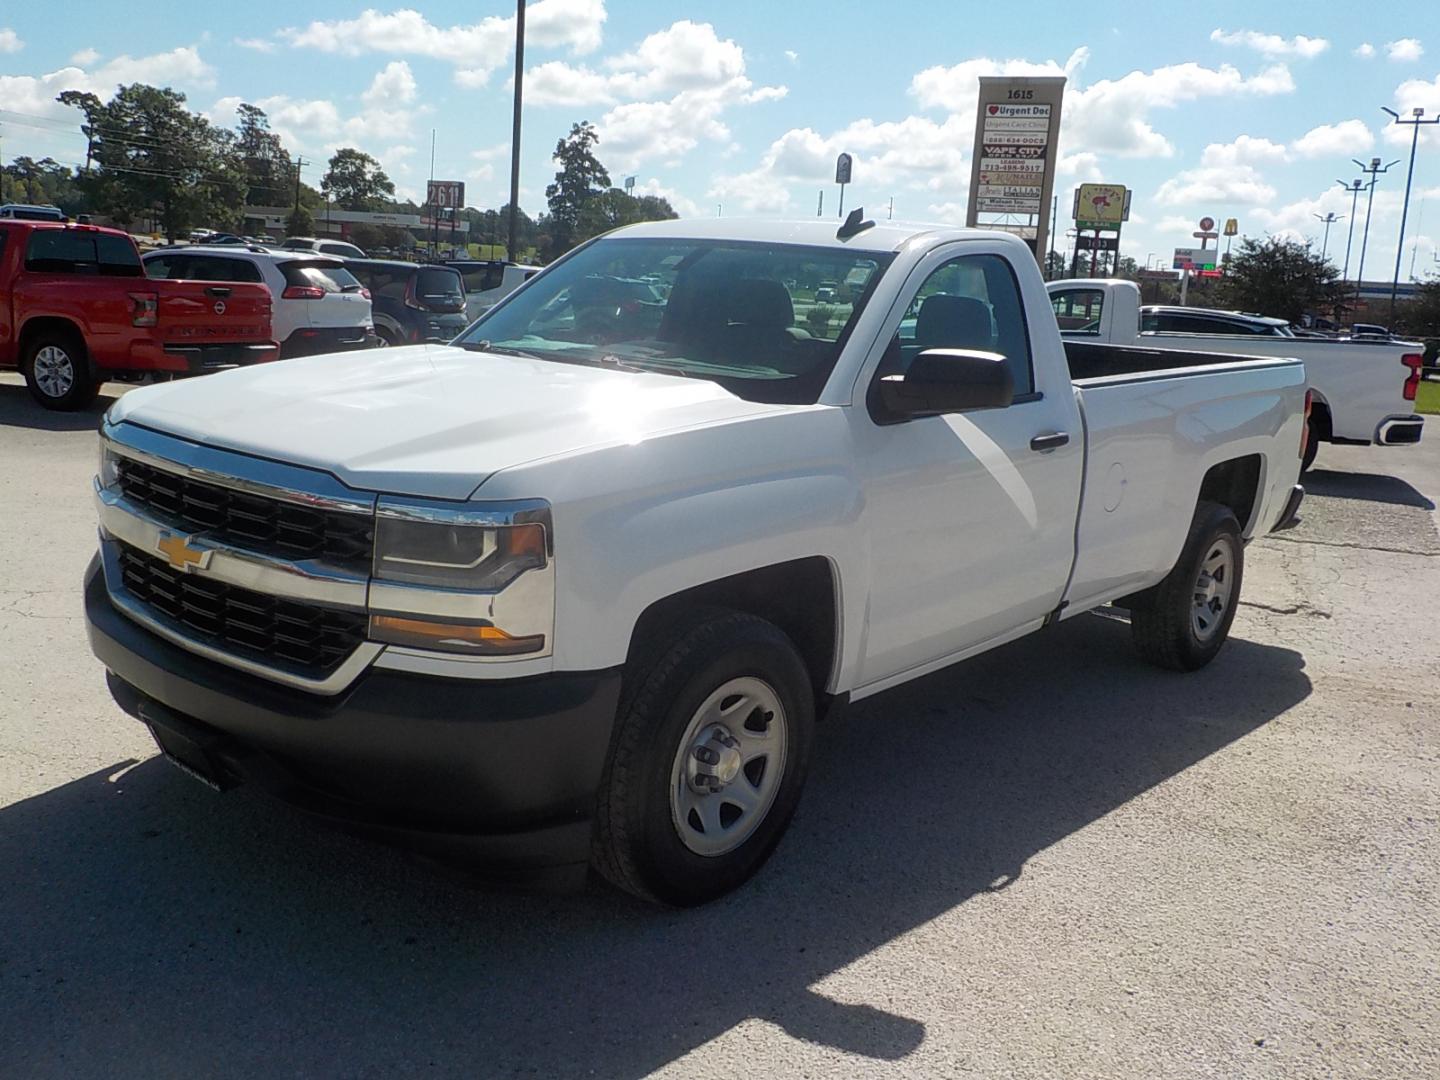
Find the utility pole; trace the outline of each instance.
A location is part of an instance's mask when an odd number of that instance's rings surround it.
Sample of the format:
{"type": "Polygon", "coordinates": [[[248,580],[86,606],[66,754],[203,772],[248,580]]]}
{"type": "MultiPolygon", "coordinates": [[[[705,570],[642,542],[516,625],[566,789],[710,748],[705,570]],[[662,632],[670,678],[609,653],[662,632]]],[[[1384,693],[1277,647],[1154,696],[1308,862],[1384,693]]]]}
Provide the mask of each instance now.
{"type": "MultiPolygon", "coordinates": [[[[1046,261],[1044,278],[1049,279],[1050,275],[1050,269],[1055,260],[1055,230],[1052,223],[1052,227],[1050,234],[1050,247],[1049,256],[1046,261]]],[[[1052,211],[1051,220],[1053,224],[1058,218],[1058,195],[1055,195],[1052,200],[1052,211]]]]}
{"type": "Polygon", "coordinates": [[[823,201],[824,189],[822,188],[819,192],[817,203],[817,218],[822,217],[823,215],[823,201]]]}
{"type": "Polygon", "coordinates": [[[1322,262],[1326,261],[1328,250],[1328,236],[1331,224],[1338,220],[1342,219],[1343,215],[1339,217],[1333,212],[1328,212],[1324,215],[1316,214],[1311,215],[1325,224],[1324,234],[1324,238],[1322,242],[1322,262]]]}
{"type": "Polygon", "coordinates": [[[1413,178],[1414,165],[1420,127],[1424,125],[1440,124],[1440,116],[1424,120],[1425,110],[1419,107],[1413,108],[1410,119],[1402,119],[1396,111],[1382,106],[1383,111],[1391,115],[1397,125],[1406,124],[1412,126],[1412,144],[1403,203],[1399,235],[1397,239],[1397,252],[1390,299],[1389,323],[1393,325],[1394,321],[1398,288],[1398,281],[1403,253],[1403,242],[1408,212],[1408,204],[1413,178]]]}
{"type": "Polygon", "coordinates": [[[887,220],[893,220],[894,200],[893,194],[889,199],[889,205],[887,215],[887,220]]]}
{"type": "Polygon", "coordinates": [[[301,205],[300,199],[301,193],[301,172],[304,166],[311,163],[305,161],[302,157],[297,157],[296,162],[294,210],[298,212],[301,205]]]}
{"type": "Polygon", "coordinates": [[[1385,173],[1399,161],[1393,161],[1381,168],[1379,157],[1372,158],[1368,167],[1356,159],[1351,159],[1364,172],[1371,176],[1367,201],[1367,211],[1365,225],[1362,234],[1362,246],[1357,274],[1357,288],[1356,297],[1358,302],[1363,281],[1363,270],[1368,241],[1368,233],[1373,205],[1373,198],[1375,187],[1378,181],[1378,176],[1385,173]]]}
{"type": "Polygon", "coordinates": [[[507,257],[512,262],[518,262],[518,210],[524,51],[526,0],[517,0],[514,89],[510,191],[510,207],[508,231],[507,257]]]}
{"type": "Polygon", "coordinates": [[[1343,181],[1337,179],[1336,183],[1344,190],[1352,194],[1352,212],[1349,218],[1350,223],[1348,228],[1346,252],[1344,267],[1342,274],[1342,282],[1348,280],[1348,268],[1353,240],[1353,229],[1355,224],[1358,195],[1364,186],[1362,181],[1357,178],[1352,185],[1348,185],[1343,181]]]}

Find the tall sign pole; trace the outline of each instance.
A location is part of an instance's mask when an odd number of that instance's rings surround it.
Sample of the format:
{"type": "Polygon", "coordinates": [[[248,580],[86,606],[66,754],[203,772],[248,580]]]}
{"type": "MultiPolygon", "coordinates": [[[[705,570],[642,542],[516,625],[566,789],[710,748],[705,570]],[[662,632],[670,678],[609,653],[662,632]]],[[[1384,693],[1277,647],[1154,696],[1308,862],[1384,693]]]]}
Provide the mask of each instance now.
{"type": "Polygon", "coordinates": [[[1348,280],[1348,269],[1353,241],[1353,236],[1359,192],[1363,189],[1363,182],[1357,178],[1352,185],[1348,185],[1343,181],[1337,179],[1336,183],[1352,195],[1352,211],[1349,220],[1344,268],[1342,272],[1342,282],[1348,280]]]}
{"type": "Polygon", "coordinates": [[[966,224],[970,227],[994,227],[1021,234],[1043,268],[1051,227],[1051,212],[1065,76],[1043,77],[980,77],[966,224]],[[1025,219],[1022,224],[992,220],[997,217],[1025,219]]]}
{"type": "Polygon", "coordinates": [[[1373,206],[1373,198],[1378,176],[1385,173],[1398,162],[1398,158],[1382,168],[1380,164],[1381,158],[1372,158],[1368,167],[1357,159],[1352,159],[1363,172],[1370,175],[1365,224],[1362,233],[1362,245],[1357,273],[1357,288],[1356,297],[1358,302],[1363,282],[1363,271],[1368,243],[1368,234],[1373,206]]]}
{"type": "Polygon", "coordinates": [[[517,0],[512,144],[507,257],[512,262],[518,262],[518,211],[523,79],[526,0],[517,0]]]}

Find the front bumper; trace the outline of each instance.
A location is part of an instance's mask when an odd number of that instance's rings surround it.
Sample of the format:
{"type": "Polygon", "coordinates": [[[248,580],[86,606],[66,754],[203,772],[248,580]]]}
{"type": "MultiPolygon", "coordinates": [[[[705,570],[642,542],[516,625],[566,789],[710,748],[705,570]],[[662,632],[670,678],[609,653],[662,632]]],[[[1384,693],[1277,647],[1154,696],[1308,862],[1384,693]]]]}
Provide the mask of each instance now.
{"type": "Polygon", "coordinates": [[[371,668],[339,696],[322,697],[257,678],[179,648],[125,617],[110,601],[97,558],[85,575],[85,603],[90,645],[107,669],[111,693],[121,707],[150,726],[163,750],[219,788],[247,780],[309,812],[366,833],[439,855],[465,854],[501,873],[584,865],[589,853],[590,816],[608,748],[619,692],[619,670],[559,674],[503,681],[437,678],[371,668]]]}

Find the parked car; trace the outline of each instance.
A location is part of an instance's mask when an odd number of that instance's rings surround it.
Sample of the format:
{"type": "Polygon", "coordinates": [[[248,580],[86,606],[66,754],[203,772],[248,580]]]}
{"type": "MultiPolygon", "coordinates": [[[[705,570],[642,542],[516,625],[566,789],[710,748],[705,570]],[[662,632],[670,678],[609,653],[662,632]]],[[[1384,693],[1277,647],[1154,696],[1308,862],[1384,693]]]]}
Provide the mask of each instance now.
{"type": "Polygon", "coordinates": [[[467,260],[459,259],[445,263],[460,272],[464,281],[467,319],[473,321],[536,274],[540,268],[501,260],[467,260]]]}
{"type": "Polygon", "coordinates": [[[307,251],[347,258],[364,258],[368,257],[366,252],[357,246],[343,241],[297,237],[285,238],[281,245],[284,250],[299,251],[307,251]]]}
{"type": "Polygon", "coordinates": [[[433,341],[449,342],[468,326],[462,280],[459,272],[448,266],[415,264],[402,261],[353,259],[346,262],[346,267],[370,292],[375,336],[382,347],[433,341]]]}
{"type": "Polygon", "coordinates": [[[1095,279],[1053,280],[1048,287],[1056,317],[1067,339],[1149,347],[1164,350],[1201,350],[1250,356],[1297,356],[1304,360],[1314,403],[1308,421],[1311,433],[1304,468],[1311,467],[1322,442],[1357,445],[1406,445],[1420,442],[1425,419],[1414,410],[1424,349],[1416,343],[1296,338],[1283,320],[1230,312],[1164,307],[1139,307],[1139,288],[1130,281],[1095,279]]]}
{"type": "Polygon", "coordinates": [[[138,251],[128,235],[117,230],[36,220],[0,218],[0,367],[20,368],[33,397],[46,408],[71,411],[89,405],[106,379],[196,374],[275,359],[279,351],[271,330],[271,298],[263,285],[147,281],[138,251]]]}
{"type": "Polygon", "coordinates": [[[282,358],[363,348],[370,345],[373,325],[370,296],[341,259],[258,247],[225,245],[220,247],[202,246],[163,249],[144,256],[145,274],[154,279],[264,283],[273,297],[272,323],[282,358]]]}
{"type": "Polygon", "coordinates": [[[0,205],[0,220],[26,220],[64,222],[68,219],[60,208],[50,205],[10,204],[0,205]]]}
{"type": "Polygon", "coordinates": [[[1161,667],[1193,671],[1217,656],[1240,601],[1246,540],[1294,523],[1305,428],[1302,362],[1062,343],[1033,254],[1011,234],[951,228],[694,219],[638,224],[601,237],[544,271],[449,346],[398,348],[131,392],[104,423],[98,495],[103,541],[84,584],[90,640],[119,706],[149,725],[164,752],[218,788],[248,779],[331,817],[440,850],[453,842],[506,868],[583,872],[587,861],[625,890],[678,905],[708,901],[750,878],[776,846],[801,797],[822,715],[1102,604],[1128,607],[1139,653],[1161,667]],[[592,321],[572,309],[616,270],[674,276],[661,324],[592,321]],[[799,324],[784,279],[812,266],[859,286],[844,324],[821,336],[799,324]],[[245,513],[215,525],[202,508],[227,500],[245,513]]]}

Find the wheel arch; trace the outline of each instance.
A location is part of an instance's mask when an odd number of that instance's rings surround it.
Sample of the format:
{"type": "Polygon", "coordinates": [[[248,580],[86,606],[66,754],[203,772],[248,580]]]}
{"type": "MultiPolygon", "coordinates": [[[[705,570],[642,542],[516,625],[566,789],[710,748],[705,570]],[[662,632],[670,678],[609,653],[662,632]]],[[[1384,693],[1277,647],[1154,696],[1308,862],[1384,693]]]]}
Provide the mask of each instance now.
{"type": "Polygon", "coordinates": [[[1329,402],[1317,391],[1312,390],[1312,402],[1310,414],[1313,437],[1319,442],[1328,442],[1332,440],[1333,434],[1333,416],[1329,402]]]}
{"type": "Polygon", "coordinates": [[[51,315],[32,316],[22,324],[16,339],[19,346],[19,359],[22,363],[35,338],[45,333],[58,333],[72,338],[78,345],[81,351],[81,359],[89,358],[83,330],[80,325],[68,317],[51,315]]]}
{"type": "Polygon", "coordinates": [[[1265,472],[1262,456],[1257,453],[1229,459],[1210,466],[1202,480],[1196,503],[1211,502],[1226,506],[1235,514],[1243,536],[1251,535],[1254,515],[1262,503],[1261,487],[1265,472]]]}
{"type": "Polygon", "coordinates": [[[837,675],[840,659],[840,579],[836,568],[829,557],[816,555],[758,567],[706,582],[655,601],[642,611],[632,631],[626,663],[666,640],[667,631],[695,613],[709,608],[741,611],[773,622],[792,640],[805,663],[818,701],[825,698],[837,675]]]}

